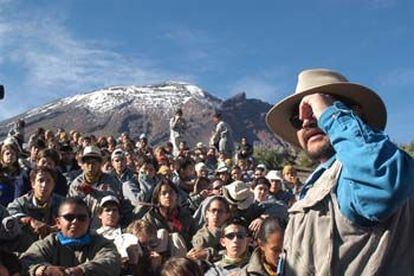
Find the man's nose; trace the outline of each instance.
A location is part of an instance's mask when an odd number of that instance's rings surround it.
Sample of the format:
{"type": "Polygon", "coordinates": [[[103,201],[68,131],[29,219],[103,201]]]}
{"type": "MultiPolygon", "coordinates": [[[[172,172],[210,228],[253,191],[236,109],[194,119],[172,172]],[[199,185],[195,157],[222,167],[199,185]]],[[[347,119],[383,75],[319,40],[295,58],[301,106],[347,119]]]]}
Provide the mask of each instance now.
{"type": "Polygon", "coordinates": [[[304,119],[302,124],[302,128],[306,129],[307,128],[312,128],[317,127],[317,123],[316,119],[312,117],[313,118],[305,119],[304,119]]]}

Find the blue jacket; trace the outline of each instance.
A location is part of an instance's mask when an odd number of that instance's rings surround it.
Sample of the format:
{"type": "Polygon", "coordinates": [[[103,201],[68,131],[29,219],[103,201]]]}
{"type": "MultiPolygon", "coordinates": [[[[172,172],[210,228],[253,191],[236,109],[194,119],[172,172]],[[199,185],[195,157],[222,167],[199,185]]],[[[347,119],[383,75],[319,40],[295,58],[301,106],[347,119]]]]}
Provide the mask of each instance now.
{"type": "Polygon", "coordinates": [[[336,193],[340,210],[349,220],[363,226],[371,226],[386,219],[405,203],[408,198],[414,193],[414,160],[406,153],[393,144],[384,132],[372,129],[342,103],[337,101],[331,106],[327,108],[318,120],[318,125],[328,136],[336,152],[332,158],[319,166],[306,182],[301,196],[302,198],[325,169],[329,167],[337,159],[344,165],[338,182],[336,193]]]}

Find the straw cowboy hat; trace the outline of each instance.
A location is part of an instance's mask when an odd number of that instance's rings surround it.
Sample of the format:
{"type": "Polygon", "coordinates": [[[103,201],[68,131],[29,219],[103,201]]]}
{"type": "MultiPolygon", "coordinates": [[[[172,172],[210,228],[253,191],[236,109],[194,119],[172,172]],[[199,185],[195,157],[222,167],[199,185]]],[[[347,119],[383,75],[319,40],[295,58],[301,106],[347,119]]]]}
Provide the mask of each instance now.
{"type": "Polygon", "coordinates": [[[387,115],[385,105],[379,96],[372,90],[362,85],[349,82],[344,76],[337,72],[326,69],[309,69],[301,72],[298,77],[298,82],[294,94],[284,99],[273,106],[268,113],[266,117],[266,122],[269,128],[280,137],[291,144],[300,147],[296,134],[297,131],[290,122],[290,118],[298,109],[299,104],[303,97],[316,93],[322,93],[331,95],[349,105],[358,105],[362,113],[362,117],[367,124],[373,128],[382,130],[385,128],[387,115]]]}
{"type": "Polygon", "coordinates": [[[247,209],[254,201],[254,196],[250,188],[245,182],[241,181],[235,181],[230,184],[223,187],[223,195],[227,201],[231,204],[237,205],[238,209],[243,210],[247,209]]]}

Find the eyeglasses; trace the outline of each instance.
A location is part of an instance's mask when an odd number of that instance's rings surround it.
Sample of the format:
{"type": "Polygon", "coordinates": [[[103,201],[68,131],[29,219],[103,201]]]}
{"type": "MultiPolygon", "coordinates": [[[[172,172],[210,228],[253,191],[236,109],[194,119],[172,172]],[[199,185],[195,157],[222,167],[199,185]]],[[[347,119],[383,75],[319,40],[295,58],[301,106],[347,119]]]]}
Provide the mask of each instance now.
{"type": "Polygon", "coordinates": [[[65,214],[60,216],[63,217],[66,221],[71,222],[73,222],[76,218],[79,221],[84,222],[88,219],[88,215],[86,214],[65,214]]]}
{"type": "Polygon", "coordinates": [[[236,237],[240,240],[246,238],[247,236],[248,235],[244,232],[231,232],[226,234],[225,233],[224,237],[230,240],[232,240],[236,237]]]}

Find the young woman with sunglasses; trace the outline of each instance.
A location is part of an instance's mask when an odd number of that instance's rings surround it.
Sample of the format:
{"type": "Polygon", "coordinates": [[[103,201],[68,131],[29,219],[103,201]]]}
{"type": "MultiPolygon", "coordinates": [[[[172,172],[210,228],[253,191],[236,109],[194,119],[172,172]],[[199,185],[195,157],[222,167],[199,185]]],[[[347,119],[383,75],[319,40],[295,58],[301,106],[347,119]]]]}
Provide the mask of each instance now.
{"type": "Polygon", "coordinates": [[[59,208],[59,216],[57,219],[57,224],[59,228],[59,232],[51,234],[42,240],[40,240],[31,245],[27,251],[23,254],[21,259],[24,267],[24,272],[30,275],[55,276],[62,275],[119,275],[121,266],[120,259],[115,247],[112,242],[98,235],[89,233],[90,219],[89,209],[82,199],[78,197],[72,197],[64,199],[59,208]]]}

